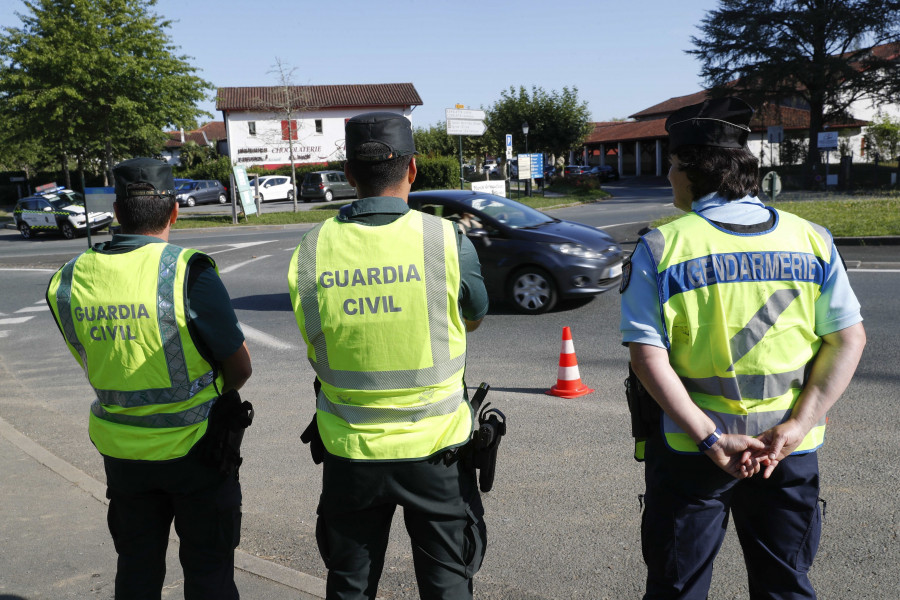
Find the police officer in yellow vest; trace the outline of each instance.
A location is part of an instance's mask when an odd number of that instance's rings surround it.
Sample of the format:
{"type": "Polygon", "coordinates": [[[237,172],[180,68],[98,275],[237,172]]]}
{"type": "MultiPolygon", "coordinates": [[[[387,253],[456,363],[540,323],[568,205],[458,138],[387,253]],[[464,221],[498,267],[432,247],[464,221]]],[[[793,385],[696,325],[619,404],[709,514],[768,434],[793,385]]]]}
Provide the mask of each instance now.
{"type": "Polygon", "coordinates": [[[405,202],[417,172],[411,122],[399,113],[379,112],[358,115],[346,122],[346,175],[361,199],[306,234],[293,255],[288,278],[293,309],[321,388],[317,398],[316,419],[325,450],[322,492],[318,509],[317,542],[328,572],[326,597],[330,600],[375,599],[393,514],[401,505],[410,538],[420,597],[428,600],[472,599],[472,577],[479,569],[485,549],[483,511],[473,469],[462,464],[451,452],[470,440],[474,419],[464,383],[467,332],[476,329],[488,309],[488,302],[474,246],[450,221],[410,210],[405,202]]]}
{"type": "Polygon", "coordinates": [[[721,98],[682,108],[667,119],[674,205],[688,214],[643,236],[626,267],[621,289],[623,343],[628,346],[633,370],[661,409],[645,446],[645,506],[641,536],[648,573],[645,599],[707,599],[713,562],[723,540],[729,512],[733,517],[748,569],[750,598],[816,598],[807,574],[820,538],[819,481],[816,449],[824,442],[825,414],[848,386],[866,343],[860,309],[829,231],[786,212],[766,207],[758,198],[758,162],[746,147],[753,110],[738,98],[721,98]]]}
{"type": "Polygon", "coordinates": [[[90,407],[89,436],[104,458],[109,502],[108,523],[118,556],[115,590],[116,598],[160,598],[165,572],[166,547],[173,518],[181,542],[180,556],[184,574],[185,599],[238,599],[233,577],[234,550],[239,540],[241,492],[235,472],[224,473],[208,463],[210,413],[219,398],[240,388],[252,374],[250,356],[227,293],[209,256],[168,243],[170,227],[179,215],[171,169],[165,162],[139,157],[114,166],[116,200],[113,207],[123,232],[72,259],[52,277],[46,297],[66,343],[98,396],[90,407]]]}

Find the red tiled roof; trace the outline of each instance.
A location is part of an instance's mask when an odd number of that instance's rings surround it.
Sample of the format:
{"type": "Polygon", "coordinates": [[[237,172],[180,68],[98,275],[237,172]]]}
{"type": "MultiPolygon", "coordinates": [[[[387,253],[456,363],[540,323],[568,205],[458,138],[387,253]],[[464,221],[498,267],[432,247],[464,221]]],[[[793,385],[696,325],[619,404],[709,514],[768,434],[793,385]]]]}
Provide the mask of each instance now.
{"type": "MultiPolygon", "coordinates": [[[[628,142],[666,138],[668,134],[665,130],[665,118],[668,114],[657,113],[658,118],[635,121],[594,123],[594,129],[585,139],[584,143],[588,145],[606,143],[628,142]]],[[[766,131],[769,126],[781,125],[786,129],[809,129],[809,111],[800,109],[767,104],[755,113],[750,125],[752,132],[766,131]]],[[[856,119],[845,119],[845,120],[829,122],[828,126],[833,129],[865,126],[869,122],[856,119]]],[[[683,98],[696,98],[698,94],[673,99],[655,106],[660,107],[670,102],[670,106],[676,106],[673,111],[680,107],[674,102],[683,98]]]]}
{"type": "MultiPolygon", "coordinates": [[[[205,145],[213,144],[217,141],[226,139],[226,133],[224,121],[214,121],[205,124],[198,129],[187,131],[184,132],[184,142],[192,141],[202,146],[205,145]]],[[[184,144],[181,140],[181,130],[166,132],[169,137],[165,144],[165,148],[179,148],[184,144]]]]}
{"type": "MultiPolygon", "coordinates": [[[[291,89],[308,107],[319,108],[420,106],[424,103],[411,82],[387,84],[320,85],[316,86],[292,86],[291,89]]],[[[279,93],[282,88],[278,86],[268,87],[224,87],[217,90],[216,110],[258,110],[262,107],[279,104],[279,93]]]]}

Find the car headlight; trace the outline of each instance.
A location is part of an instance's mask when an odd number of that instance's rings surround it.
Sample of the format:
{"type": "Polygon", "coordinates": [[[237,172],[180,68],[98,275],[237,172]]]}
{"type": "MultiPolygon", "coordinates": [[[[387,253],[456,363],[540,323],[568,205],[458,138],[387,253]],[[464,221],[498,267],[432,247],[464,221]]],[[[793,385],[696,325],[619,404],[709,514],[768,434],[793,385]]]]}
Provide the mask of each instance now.
{"type": "Polygon", "coordinates": [[[188,196],[185,194],[177,194],[176,197],[177,200],[183,200],[188,196]]]}
{"type": "Polygon", "coordinates": [[[73,214],[72,219],[76,224],[81,224],[85,223],[85,219],[86,220],[84,215],[74,215],[73,214]]]}
{"type": "Polygon", "coordinates": [[[572,243],[563,243],[561,244],[549,244],[553,249],[563,254],[575,256],[582,258],[595,259],[600,259],[606,257],[615,250],[612,246],[599,250],[589,248],[580,244],[572,243]]]}

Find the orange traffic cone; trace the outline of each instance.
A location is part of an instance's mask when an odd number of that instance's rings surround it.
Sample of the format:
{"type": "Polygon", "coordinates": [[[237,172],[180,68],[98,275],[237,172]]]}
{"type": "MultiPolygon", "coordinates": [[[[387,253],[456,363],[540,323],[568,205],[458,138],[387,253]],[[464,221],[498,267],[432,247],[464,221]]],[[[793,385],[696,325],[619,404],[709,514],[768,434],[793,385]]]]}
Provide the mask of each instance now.
{"type": "Polygon", "coordinates": [[[572,339],[570,327],[563,327],[558,373],[557,384],[547,391],[547,394],[565,398],[574,398],[591,393],[596,390],[587,387],[581,381],[572,339]]]}

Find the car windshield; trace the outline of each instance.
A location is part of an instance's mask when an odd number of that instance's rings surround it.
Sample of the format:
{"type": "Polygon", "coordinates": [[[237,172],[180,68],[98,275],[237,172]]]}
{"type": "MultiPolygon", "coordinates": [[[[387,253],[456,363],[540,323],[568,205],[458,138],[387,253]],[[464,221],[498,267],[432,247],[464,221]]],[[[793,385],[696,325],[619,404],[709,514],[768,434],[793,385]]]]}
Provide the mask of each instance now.
{"type": "Polygon", "coordinates": [[[185,182],[176,187],[176,191],[179,190],[189,190],[194,188],[197,184],[197,182],[185,182]]]}
{"type": "Polygon", "coordinates": [[[52,198],[47,198],[47,199],[53,207],[55,209],[63,209],[72,205],[74,203],[66,198],[54,197],[52,198]]]}
{"type": "Polygon", "coordinates": [[[480,212],[508,226],[516,229],[537,227],[543,224],[555,222],[554,219],[540,212],[525,205],[503,197],[491,195],[484,195],[469,199],[464,199],[463,203],[480,212]]]}

